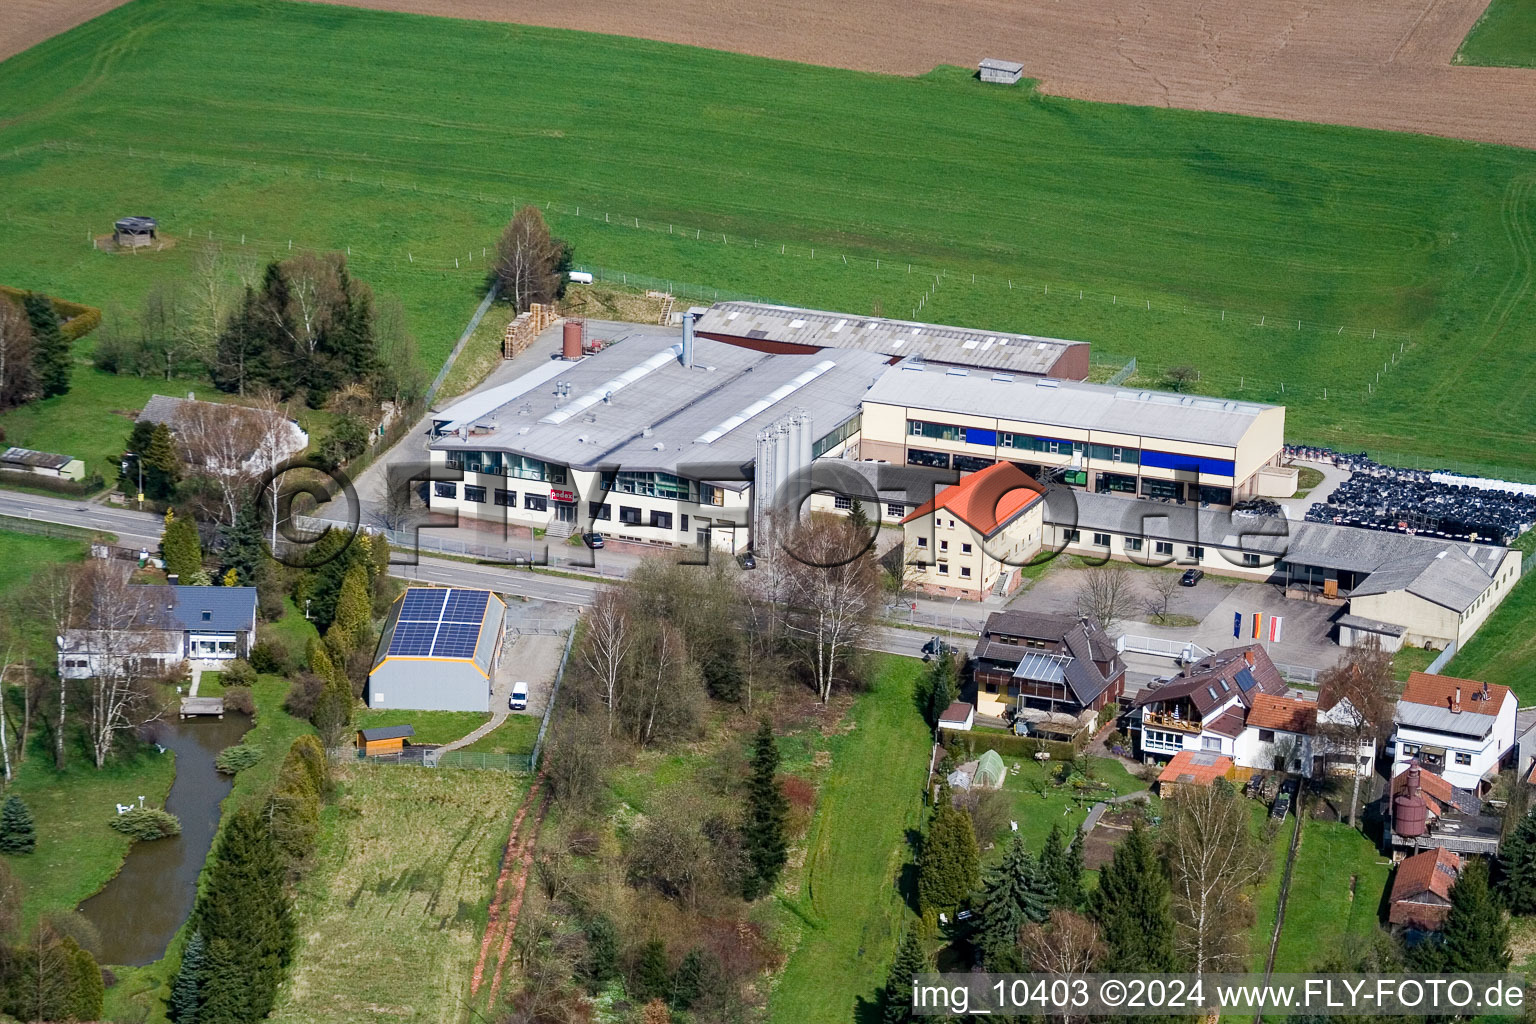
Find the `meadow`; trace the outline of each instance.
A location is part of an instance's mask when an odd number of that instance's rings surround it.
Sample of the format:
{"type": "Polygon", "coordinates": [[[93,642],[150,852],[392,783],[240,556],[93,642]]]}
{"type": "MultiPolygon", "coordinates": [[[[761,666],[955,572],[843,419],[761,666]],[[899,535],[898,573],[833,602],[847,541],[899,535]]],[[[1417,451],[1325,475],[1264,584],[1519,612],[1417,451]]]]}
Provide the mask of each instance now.
{"type": "Polygon", "coordinates": [[[958,68],[910,79],[805,66],[615,37],[278,2],[137,1],[0,64],[0,184],[20,244],[0,250],[0,280],[105,307],[135,304],[153,280],[184,273],[202,241],[266,258],[304,247],[348,249],[356,276],[402,299],[428,364],[441,363],[484,290],[485,251],[518,203],[546,203],[553,230],[574,242],[578,265],[695,284],[692,295],[749,294],[789,303],[1010,329],[1091,341],[1104,362],[1137,357],[1149,384],[1169,365],[1194,364],[1203,391],[1288,404],[1291,438],[1536,478],[1536,375],[1531,234],[1536,153],[1422,137],[1171,110],[1100,105],[982,86],[958,68]],[[157,215],[175,247],[131,256],[95,252],[87,241],[126,211],[157,215]]]}
{"type": "MultiPolygon", "coordinates": [[[[1314,968],[1323,957],[1354,950],[1380,927],[1382,900],[1392,868],[1368,838],[1343,823],[1309,820],[1304,822],[1274,966],[1275,972],[1296,972],[1314,968]]],[[[1277,871],[1284,867],[1282,848],[1277,842],[1277,871]]],[[[1290,822],[1283,833],[1290,836],[1290,822]]]]}
{"type": "Polygon", "coordinates": [[[1492,0],[1487,9],[1464,41],[1456,57],[1456,63],[1489,66],[1536,67],[1536,4],[1529,0],[1492,0]]]}
{"type": "Polygon", "coordinates": [[[1515,694],[1521,707],[1536,701],[1536,631],[1531,627],[1536,618],[1536,577],[1520,581],[1468,643],[1457,652],[1445,669],[1445,674],[1508,686],[1515,694]]]}

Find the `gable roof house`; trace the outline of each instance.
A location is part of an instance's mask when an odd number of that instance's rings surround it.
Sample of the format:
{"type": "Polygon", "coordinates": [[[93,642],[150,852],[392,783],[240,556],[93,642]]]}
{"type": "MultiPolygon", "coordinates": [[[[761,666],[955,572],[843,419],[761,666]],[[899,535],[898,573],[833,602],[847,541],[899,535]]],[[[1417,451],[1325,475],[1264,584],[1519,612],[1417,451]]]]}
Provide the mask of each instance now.
{"type": "Polygon", "coordinates": [[[1508,688],[1487,683],[1413,671],[1397,703],[1393,740],[1394,775],[1401,774],[1414,759],[1425,769],[1442,776],[1456,788],[1478,791],[1499,769],[1504,759],[1516,749],[1516,699],[1508,688]]]}
{"type": "Polygon", "coordinates": [[[1463,860],[1455,853],[1442,848],[1424,851],[1404,859],[1397,867],[1390,898],[1389,922],[1395,927],[1413,931],[1439,931],[1443,926],[1450,907],[1450,891],[1461,871],[1463,860]]]}
{"type": "Polygon", "coordinates": [[[1193,664],[1164,685],[1144,690],[1136,699],[1131,728],[1147,761],[1196,752],[1228,756],[1238,768],[1292,771],[1310,775],[1313,758],[1313,737],[1316,731],[1316,704],[1287,695],[1288,688],[1264,648],[1256,644],[1216,652],[1193,664]]]}
{"type": "Polygon", "coordinates": [[[917,588],[929,593],[980,600],[990,593],[1008,593],[1017,588],[1021,578],[1017,568],[1028,563],[1039,551],[1044,530],[1044,488],[1012,463],[999,462],[964,477],[958,483],[944,488],[902,520],[906,557],[914,564],[917,588]]]}
{"type": "Polygon", "coordinates": [[[1022,611],[1001,611],[990,614],[974,651],[978,713],[995,717],[1028,716],[1029,711],[1072,715],[1101,709],[1123,696],[1126,666],[1109,634],[1093,618],[1022,611]]]}
{"type": "MultiPolygon", "coordinates": [[[[1348,698],[1334,692],[1326,681],[1319,692],[1317,706],[1318,735],[1315,741],[1314,752],[1321,769],[1329,774],[1347,776],[1353,773],[1363,777],[1370,777],[1375,763],[1377,744],[1375,738],[1355,739],[1357,729],[1363,717],[1348,698]],[[1351,754],[1351,746],[1358,748],[1351,754]]],[[[1378,730],[1387,728],[1387,722],[1374,723],[1378,730]]],[[[1373,731],[1367,725],[1365,732],[1373,731]]]]}
{"type": "Polygon", "coordinates": [[[128,587],[138,625],[125,647],[102,629],[89,626],[66,630],[59,646],[58,660],[60,675],[70,679],[89,678],[103,670],[104,660],[129,650],[140,664],[164,670],[177,663],[192,660],[225,661],[247,657],[256,635],[257,588],[134,584],[128,587]]]}

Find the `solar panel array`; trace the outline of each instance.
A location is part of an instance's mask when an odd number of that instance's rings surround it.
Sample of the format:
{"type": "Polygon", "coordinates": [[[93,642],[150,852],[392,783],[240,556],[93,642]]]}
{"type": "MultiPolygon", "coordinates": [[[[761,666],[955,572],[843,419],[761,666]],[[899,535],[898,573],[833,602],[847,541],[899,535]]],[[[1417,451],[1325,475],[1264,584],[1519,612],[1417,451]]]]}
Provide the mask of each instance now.
{"type": "Polygon", "coordinates": [[[489,597],[488,592],[440,588],[413,588],[406,592],[387,652],[388,656],[414,657],[473,658],[489,597]]]}

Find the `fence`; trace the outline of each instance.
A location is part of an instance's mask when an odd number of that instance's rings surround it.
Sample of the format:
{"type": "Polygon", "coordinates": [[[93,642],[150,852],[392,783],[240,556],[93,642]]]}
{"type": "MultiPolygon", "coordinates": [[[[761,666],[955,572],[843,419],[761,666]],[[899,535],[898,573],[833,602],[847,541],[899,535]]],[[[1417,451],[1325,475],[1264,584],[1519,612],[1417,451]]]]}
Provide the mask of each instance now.
{"type": "Polygon", "coordinates": [[[494,300],[498,286],[492,284],[437,375],[428,388],[424,398],[424,403],[430,405],[458,357],[494,300]]]}
{"type": "Polygon", "coordinates": [[[1424,671],[1429,674],[1439,674],[1454,657],[1459,645],[1453,640],[1430,664],[1424,671]]]}
{"type": "Polygon", "coordinates": [[[1316,687],[1319,669],[1283,664],[1276,661],[1275,666],[1283,678],[1288,681],[1312,687],[1316,687]]]}
{"type": "Polygon", "coordinates": [[[56,538],[87,540],[103,536],[104,532],[71,526],[51,523],[23,517],[7,515],[0,515],[0,530],[56,538]]]}
{"type": "Polygon", "coordinates": [[[567,640],[536,739],[533,750],[529,757],[530,768],[538,766],[546,735],[556,707],[561,685],[568,663],[576,631],[573,625],[567,636],[567,640]]]}
{"type": "Polygon", "coordinates": [[[353,747],[330,749],[329,754],[335,761],[356,761],[384,765],[401,765],[430,768],[443,767],[476,770],[498,770],[516,772],[530,772],[531,758],[529,754],[488,753],[464,751],[453,751],[437,756],[432,749],[423,747],[409,748],[399,753],[364,755],[353,747]]]}
{"type": "Polygon", "coordinates": [[[1137,369],[1137,359],[1133,356],[1124,366],[1105,381],[1106,385],[1113,386],[1121,384],[1134,375],[1137,369]]]}
{"type": "Polygon", "coordinates": [[[1127,652],[1153,655],[1188,662],[1196,661],[1211,654],[1209,650],[1193,642],[1127,634],[1121,636],[1116,642],[1117,650],[1123,653],[1127,652]]]}

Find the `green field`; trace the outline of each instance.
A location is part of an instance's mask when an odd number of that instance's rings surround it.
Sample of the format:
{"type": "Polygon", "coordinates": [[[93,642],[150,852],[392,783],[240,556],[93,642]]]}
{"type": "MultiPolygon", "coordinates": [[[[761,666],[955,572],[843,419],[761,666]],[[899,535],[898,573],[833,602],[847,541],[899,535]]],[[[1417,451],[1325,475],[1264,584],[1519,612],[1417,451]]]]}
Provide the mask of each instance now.
{"type": "Polygon", "coordinates": [[[1456,58],[1457,63],[1492,66],[1536,67],[1536,0],[1492,0],[1483,15],[1463,42],[1456,58]]]}
{"type": "Polygon", "coordinates": [[[831,767],[820,789],[815,816],[806,839],[806,856],[792,910],[803,924],[802,935],[770,997],[768,1020],[787,1023],[850,1020],[857,1001],[872,999],[906,926],[916,922],[896,886],[913,854],[907,840],[908,830],[919,828],[923,820],[922,793],[930,746],[928,730],[912,704],[912,685],[922,666],[916,660],[881,656],[872,693],[861,697],[850,714],[852,729],[833,737],[831,767]]]}
{"type": "Polygon", "coordinates": [[[1536,701],[1536,613],[1536,577],[1529,577],[1518,583],[1467,644],[1453,658],[1445,669],[1445,674],[1504,685],[1511,688],[1522,706],[1536,701]]]}
{"type": "Polygon", "coordinates": [[[1314,968],[1321,958],[1340,951],[1372,934],[1379,926],[1380,906],[1391,868],[1368,838],[1345,824],[1307,820],[1303,826],[1274,967],[1276,972],[1298,972],[1314,968]]]}
{"type": "Polygon", "coordinates": [[[276,2],[139,0],[0,64],[0,188],[21,244],[0,251],[0,280],[99,305],[135,305],[152,280],[184,273],[199,238],[267,257],[298,247],[350,248],[355,275],[402,299],[429,364],[445,356],[483,291],[483,253],[518,202],[547,202],[554,229],[574,242],[579,264],[815,306],[949,321],[1089,340],[1104,361],[1138,357],[1149,382],[1168,364],[1195,364],[1203,391],[1288,403],[1292,438],[1369,448],[1386,456],[1536,476],[1536,294],[1531,249],[1536,153],[1423,137],[1159,109],[1099,105],[982,87],[960,68],[906,79],[812,67],[613,37],[276,2]],[[98,253],[86,242],[128,209],[157,215],[176,248],[133,256],[98,253]]]}
{"type": "Polygon", "coordinates": [[[445,744],[461,738],[488,721],[491,716],[486,712],[425,711],[401,709],[373,709],[361,708],[354,715],[354,728],[358,730],[410,724],[416,732],[411,741],[420,744],[445,744]]]}

